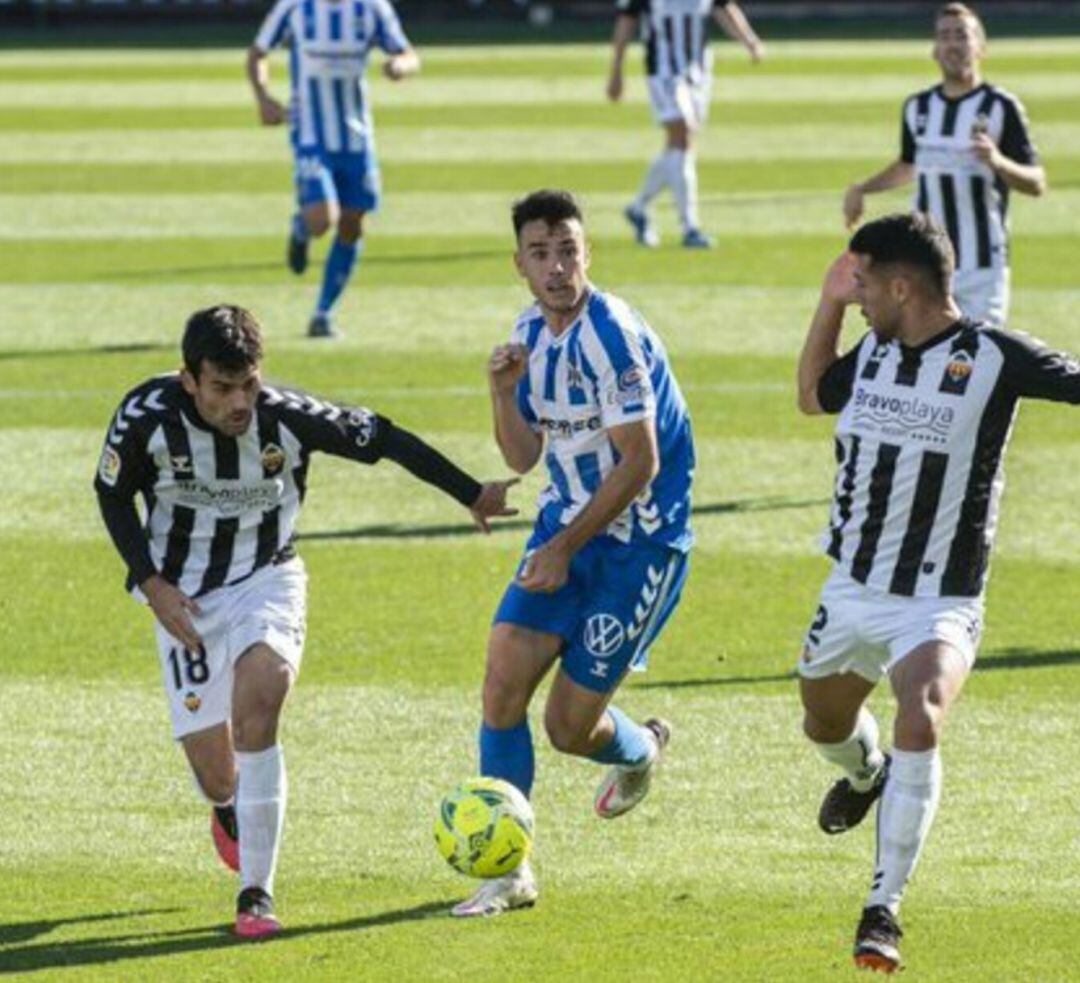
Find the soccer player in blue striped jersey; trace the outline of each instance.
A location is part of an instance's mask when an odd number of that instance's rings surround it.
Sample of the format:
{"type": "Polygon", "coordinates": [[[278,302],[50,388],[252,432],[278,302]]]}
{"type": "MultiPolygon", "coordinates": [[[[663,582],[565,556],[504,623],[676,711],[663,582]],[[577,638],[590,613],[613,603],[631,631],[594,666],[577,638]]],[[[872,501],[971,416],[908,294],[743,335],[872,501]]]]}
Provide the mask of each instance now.
{"type": "Polygon", "coordinates": [[[363,215],[378,208],[381,189],[365,75],[368,54],[376,47],[390,55],[383,65],[383,73],[395,82],[419,71],[420,60],[407,38],[389,0],[279,0],[266,17],[248,53],[247,69],[263,125],[277,125],[289,118],[299,212],[293,217],[288,246],[288,265],[298,275],[306,269],[309,240],[336,228],[336,236],[327,258],[321,288],[308,331],[310,337],[327,338],[337,335],[331,316],[363,249],[363,215]],[[269,93],[269,51],[284,43],[290,46],[291,96],[288,110],[269,93]]]}
{"type": "MultiPolygon", "coordinates": [[[[628,671],[644,668],[648,650],[678,603],[687,572],[694,448],[688,411],[660,340],[638,313],[618,298],[593,287],[586,278],[589,261],[581,211],[570,193],[538,190],[513,206],[517,267],[537,301],[518,319],[510,343],[495,348],[488,366],[496,441],[508,466],[524,474],[543,459],[550,477],[522,563],[498,607],[489,639],[480,738],[481,773],[509,781],[529,796],[534,778],[534,753],[527,713],[531,697],[544,676],[559,662],[548,696],[544,722],[549,739],[557,750],[611,766],[597,793],[594,807],[601,818],[614,818],[634,807],[647,793],[655,766],[670,736],[670,725],[655,717],[639,724],[609,701],[628,671]]],[[[493,915],[536,902],[536,881],[527,862],[508,876],[486,882],[474,896],[453,909],[455,916],[493,915]]]]}

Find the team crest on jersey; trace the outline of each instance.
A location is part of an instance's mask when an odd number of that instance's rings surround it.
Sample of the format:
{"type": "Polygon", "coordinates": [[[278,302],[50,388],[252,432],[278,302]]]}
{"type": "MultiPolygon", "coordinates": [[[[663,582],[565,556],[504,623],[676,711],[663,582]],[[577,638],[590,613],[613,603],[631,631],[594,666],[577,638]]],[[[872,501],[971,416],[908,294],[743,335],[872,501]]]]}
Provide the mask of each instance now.
{"type": "Polygon", "coordinates": [[[121,459],[119,453],[110,446],[106,445],[103,450],[99,464],[99,476],[102,482],[110,487],[114,487],[118,480],[121,469],[121,459]]]}
{"type": "Polygon", "coordinates": [[[959,351],[953,355],[946,367],[946,372],[951,379],[956,382],[966,378],[971,374],[973,367],[972,361],[970,355],[963,351],[959,351]]]}
{"type": "Polygon", "coordinates": [[[971,126],[971,136],[974,137],[979,135],[988,134],[990,121],[988,115],[984,113],[980,113],[975,116],[971,126]]]}
{"type": "Polygon", "coordinates": [[[285,454],[281,447],[273,443],[269,443],[261,449],[261,461],[264,473],[268,477],[272,477],[280,473],[284,466],[286,459],[285,454]]]}
{"type": "Polygon", "coordinates": [[[959,350],[951,354],[944,371],[939,391],[957,395],[961,395],[965,392],[974,367],[974,362],[972,357],[967,351],[959,350]]]}
{"type": "Polygon", "coordinates": [[[184,705],[187,710],[192,713],[196,713],[200,709],[202,701],[200,696],[190,690],[184,697],[184,705]]]}

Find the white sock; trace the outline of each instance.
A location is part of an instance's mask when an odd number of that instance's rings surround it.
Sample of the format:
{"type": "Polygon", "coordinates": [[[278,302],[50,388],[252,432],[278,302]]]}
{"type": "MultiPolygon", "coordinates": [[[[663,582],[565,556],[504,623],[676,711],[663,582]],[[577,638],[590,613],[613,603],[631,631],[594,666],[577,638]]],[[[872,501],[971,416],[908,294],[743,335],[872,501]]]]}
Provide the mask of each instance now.
{"type": "Polygon", "coordinates": [[[879,807],[877,822],[877,854],[872,888],[866,906],[885,905],[896,915],[907,882],[915,867],[936,813],[942,786],[942,766],[939,752],[936,748],[921,753],[894,749],[888,777],[879,807]]]}
{"type": "Polygon", "coordinates": [[[875,718],[864,706],[860,711],[853,733],[844,741],[832,744],[820,743],[815,744],[822,757],[843,769],[852,785],[857,791],[867,791],[872,785],[884,763],[884,756],[879,746],[879,729],[875,718]]]}
{"type": "Polygon", "coordinates": [[[670,150],[669,155],[669,179],[675,199],[677,214],[684,233],[698,228],[698,217],[696,155],[693,151],[670,150]]]}
{"type": "Polygon", "coordinates": [[[236,804],[239,839],[240,868],[242,887],[260,887],[272,896],[274,876],[283,827],[287,789],[284,760],[280,744],[255,752],[236,752],[239,775],[236,804]]]}
{"type": "Polygon", "coordinates": [[[650,166],[638,195],[633,201],[631,206],[635,211],[642,212],[646,211],[650,203],[663,189],[669,181],[668,175],[667,150],[661,152],[655,157],[650,166]]]}

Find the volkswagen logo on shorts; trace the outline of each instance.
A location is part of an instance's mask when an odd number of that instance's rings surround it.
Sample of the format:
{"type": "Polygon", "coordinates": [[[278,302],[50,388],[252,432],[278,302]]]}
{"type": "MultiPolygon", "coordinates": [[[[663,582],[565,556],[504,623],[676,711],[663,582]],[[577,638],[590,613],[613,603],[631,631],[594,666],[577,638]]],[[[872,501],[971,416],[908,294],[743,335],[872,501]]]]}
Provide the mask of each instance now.
{"type": "Polygon", "coordinates": [[[584,632],[584,640],[587,651],[597,658],[605,658],[612,655],[622,646],[625,639],[624,629],[620,621],[610,614],[606,613],[600,613],[592,616],[587,620],[584,632]]]}

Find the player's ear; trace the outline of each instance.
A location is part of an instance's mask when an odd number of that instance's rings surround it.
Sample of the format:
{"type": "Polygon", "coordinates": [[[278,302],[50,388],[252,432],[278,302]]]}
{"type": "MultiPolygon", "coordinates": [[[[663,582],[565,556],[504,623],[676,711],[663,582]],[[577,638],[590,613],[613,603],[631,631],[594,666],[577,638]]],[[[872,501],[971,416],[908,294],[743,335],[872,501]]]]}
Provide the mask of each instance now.
{"type": "Polygon", "coordinates": [[[180,379],[182,387],[188,395],[194,397],[198,388],[198,384],[196,379],[188,369],[185,367],[180,370],[180,379]]]}

